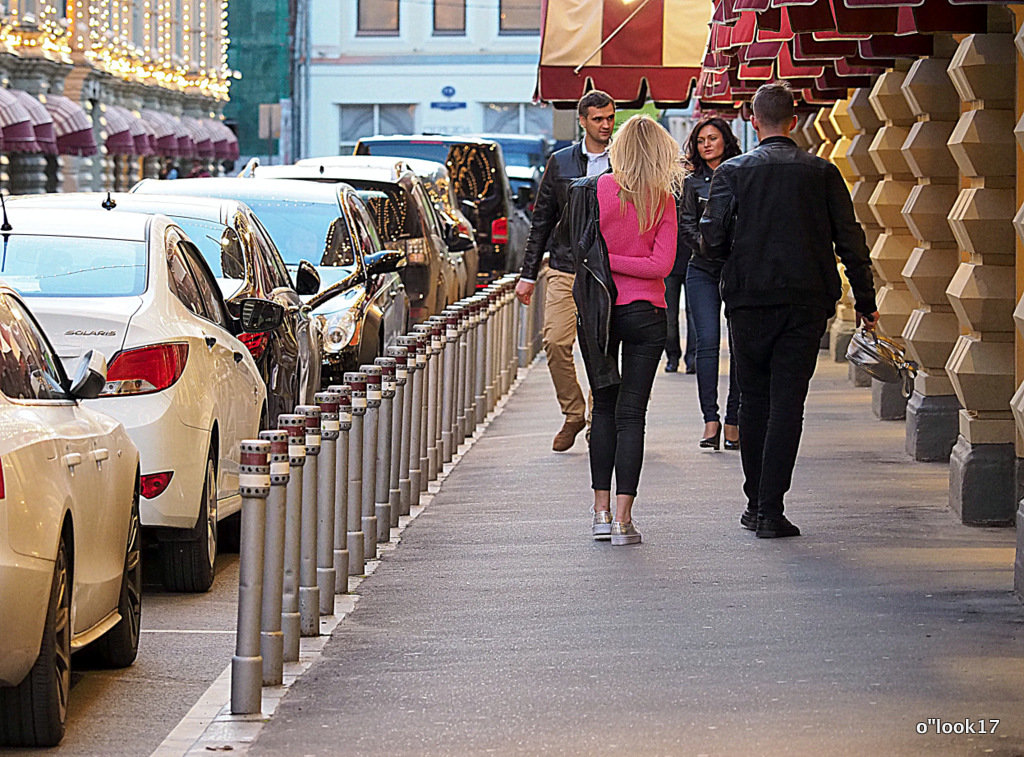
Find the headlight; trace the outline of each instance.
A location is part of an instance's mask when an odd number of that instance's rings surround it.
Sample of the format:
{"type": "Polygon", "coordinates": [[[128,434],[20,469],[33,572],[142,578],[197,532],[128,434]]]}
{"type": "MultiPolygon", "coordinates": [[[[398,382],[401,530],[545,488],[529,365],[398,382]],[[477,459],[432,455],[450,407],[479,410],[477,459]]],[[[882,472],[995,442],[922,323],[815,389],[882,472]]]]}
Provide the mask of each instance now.
{"type": "Polygon", "coordinates": [[[321,316],[323,324],[324,346],[325,351],[332,354],[337,353],[352,342],[357,333],[357,322],[353,310],[346,310],[326,316],[321,316]]]}

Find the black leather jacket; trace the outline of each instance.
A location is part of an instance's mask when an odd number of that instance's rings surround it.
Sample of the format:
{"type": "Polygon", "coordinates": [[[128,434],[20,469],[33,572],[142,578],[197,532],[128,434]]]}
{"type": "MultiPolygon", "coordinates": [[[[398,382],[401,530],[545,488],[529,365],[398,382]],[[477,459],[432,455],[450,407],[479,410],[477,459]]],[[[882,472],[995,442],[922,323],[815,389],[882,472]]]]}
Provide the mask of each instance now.
{"type": "Polygon", "coordinates": [[[597,191],[597,176],[575,179],[568,188],[568,207],[565,215],[574,263],[573,296],[577,311],[577,329],[579,342],[590,384],[594,388],[604,388],[621,382],[616,359],[607,354],[610,338],[611,315],[617,292],[612,276],[606,244],[600,231],[597,191]]]}
{"type": "Polygon", "coordinates": [[[870,261],[863,230],[855,218],[849,191],[836,166],[798,148],[791,139],[779,136],[766,138],[754,150],[721,163],[713,175],[708,204],[698,225],[703,239],[699,254],[711,260],[724,260],[720,286],[727,311],[735,308],[780,305],[817,305],[832,315],[842,290],[835,258],[838,254],[850,282],[857,312],[869,314],[877,310],[870,261]]]}
{"type": "Polygon", "coordinates": [[[701,169],[690,174],[685,178],[679,212],[680,214],[678,239],[677,268],[681,256],[685,255],[690,264],[701,269],[716,278],[720,276],[723,261],[702,258],[698,255],[700,243],[700,235],[698,224],[708,199],[713,172],[701,169]]]}
{"type": "Polygon", "coordinates": [[[559,223],[567,203],[569,182],[577,178],[586,176],[588,163],[581,141],[553,153],[548,160],[535,201],[531,226],[525,249],[522,277],[536,282],[544,252],[549,252],[549,267],[565,272],[573,272],[574,264],[565,224],[559,223]]]}

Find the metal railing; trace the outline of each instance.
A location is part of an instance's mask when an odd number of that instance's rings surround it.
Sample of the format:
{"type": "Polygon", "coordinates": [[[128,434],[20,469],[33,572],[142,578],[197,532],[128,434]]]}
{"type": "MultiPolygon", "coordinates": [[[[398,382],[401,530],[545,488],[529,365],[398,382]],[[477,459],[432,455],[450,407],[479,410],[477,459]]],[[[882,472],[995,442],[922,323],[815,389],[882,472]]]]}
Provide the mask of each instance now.
{"type": "Polygon", "coordinates": [[[278,418],[278,429],[260,432],[260,439],[241,442],[242,528],[237,636],[231,674],[231,712],[248,715],[261,711],[263,685],[281,685],[284,663],[299,660],[300,636],[318,636],[321,616],[333,614],[335,595],[349,592],[349,577],[365,574],[366,562],[378,557],[378,544],[390,542],[391,530],[420,503],[420,496],[514,384],[518,369],[531,363],[539,350],[545,288],[542,276],[529,307],[519,306],[513,293],[518,277],[510,274],[420,323],[373,362],[343,375],[343,382],[316,394],[314,405],[301,405],[278,418]]]}

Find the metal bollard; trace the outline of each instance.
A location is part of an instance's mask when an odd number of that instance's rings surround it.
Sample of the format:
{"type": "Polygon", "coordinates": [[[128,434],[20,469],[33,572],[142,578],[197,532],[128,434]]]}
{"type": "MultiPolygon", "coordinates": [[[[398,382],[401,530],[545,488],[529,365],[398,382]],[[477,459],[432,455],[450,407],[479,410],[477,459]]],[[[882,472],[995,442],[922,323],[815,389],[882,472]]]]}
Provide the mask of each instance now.
{"type": "Polygon", "coordinates": [[[386,543],[390,542],[391,510],[389,498],[389,488],[391,473],[391,465],[394,404],[396,387],[395,378],[396,361],[392,357],[376,357],[373,364],[381,369],[381,397],[375,467],[376,474],[375,483],[375,514],[377,521],[377,543],[386,543]]]}
{"type": "Polygon", "coordinates": [[[282,606],[283,658],[285,662],[297,661],[299,657],[300,622],[299,601],[300,548],[301,532],[301,512],[303,489],[302,469],[305,464],[305,415],[283,414],[279,416],[279,429],[288,432],[289,474],[286,491],[284,559],[282,586],[282,606]]]}
{"type": "Polygon", "coordinates": [[[278,430],[266,430],[259,433],[260,439],[270,444],[269,472],[271,485],[265,508],[265,533],[261,614],[261,637],[262,679],[263,685],[281,685],[283,678],[283,650],[284,640],[281,628],[281,610],[284,557],[285,509],[286,487],[289,477],[288,433],[278,430]]]}
{"type": "MultiPolygon", "coordinates": [[[[400,504],[399,515],[409,515],[412,501],[412,472],[416,469],[418,462],[418,446],[419,442],[417,417],[414,402],[420,378],[417,356],[418,339],[414,335],[398,336],[398,345],[406,349],[406,368],[407,376],[404,397],[403,422],[399,482],[400,504]],[[413,460],[414,454],[416,458],[415,465],[413,460]]],[[[415,489],[418,498],[418,475],[415,489]]]]}
{"type": "Polygon", "coordinates": [[[349,436],[352,423],[351,400],[351,388],[346,385],[330,385],[327,390],[338,395],[338,411],[339,435],[336,445],[336,454],[334,495],[333,563],[335,574],[334,594],[348,593],[349,560],[348,539],[348,473],[349,467],[348,454],[349,436]]]}
{"type": "Polygon", "coordinates": [[[338,414],[340,395],[330,391],[315,393],[314,400],[321,410],[321,452],[318,458],[317,510],[317,559],[316,578],[319,596],[319,615],[333,615],[336,578],[334,563],[336,460],[336,450],[340,429],[338,414]]]}
{"type": "Polygon", "coordinates": [[[507,279],[503,285],[500,302],[501,335],[500,344],[500,363],[501,367],[500,396],[506,395],[511,386],[511,365],[510,358],[513,333],[511,326],[511,317],[512,311],[510,298],[511,288],[507,279]]]}
{"type": "Polygon", "coordinates": [[[401,499],[402,451],[408,435],[405,423],[406,415],[406,385],[408,378],[407,362],[408,350],[402,346],[392,346],[387,348],[387,356],[395,360],[395,394],[393,402],[391,460],[388,489],[388,500],[390,516],[389,524],[392,529],[398,527],[401,510],[401,499]]]}
{"type": "Polygon", "coordinates": [[[454,417],[453,422],[453,456],[466,437],[466,422],[462,388],[466,379],[465,323],[466,308],[463,301],[455,304],[450,310],[456,317],[455,362],[456,367],[453,394],[454,417]]]}
{"type": "Polygon", "coordinates": [[[300,631],[302,636],[319,636],[319,589],[317,581],[318,483],[319,456],[321,445],[321,409],[314,405],[298,405],[295,411],[305,416],[305,434],[306,462],[303,472],[302,510],[301,521],[299,602],[300,612],[300,631]]]}
{"type": "Polygon", "coordinates": [[[270,443],[262,440],[244,440],[240,445],[239,489],[242,499],[239,589],[235,654],[231,663],[231,713],[236,714],[260,713],[262,691],[261,616],[264,540],[264,527],[266,499],[270,491],[270,474],[269,463],[270,443]]]}
{"type": "Polygon", "coordinates": [[[478,308],[476,336],[476,368],[474,394],[474,411],[475,425],[481,424],[486,416],[487,349],[487,316],[488,298],[484,293],[478,296],[477,310],[478,308]]]}
{"type": "Polygon", "coordinates": [[[458,317],[453,310],[449,309],[442,314],[444,334],[443,364],[441,386],[441,463],[448,463],[452,461],[455,447],[455,389],[457,377],[458,330],[458,317]]]}
{"type": "Polygon", "coordinates": [[[428,331],[414,331],[417,339],[417,391],[413,422],[419,429],[414,432],[417,443],[415,448],[410,450],[410,474],[412,481],[412,504],[419,504],[421,493],[427,489],[428,477],[427,454],[427,411],[430,358],[429,344],[430,340],[428,331]],[[415,469],[412,462],[415,461],[415,469]]]}
{"type": "Polygon", "coordinates": [[[364,535],[364,560],[377,559],[378,526],[375,505],[376,481],[376,452],[378,443],[380,408],[382,396],[382,372],[379,366],[368,364],[360,365],[360,371],[367,375],[366,397],[367,406],[363,429],[362,482],[362,528],[364,535]]]}
{"type": "Polygon", "coordinates": [[[362,527],[362,477],[363,431],[366,408],[366,375],[361,372],[345,372],[343,377],[351,392],[351,405],[352,421],[349,436],[348,459],[348,499],[347,538],[350,575],[362,575],[365,570],[364,543],[365,539],[362,527]]]}
{"type": "Polygon", "coordinates": [[[436,478],[438,457],[437,442],[436,404],[435,397],[437,392],[439,340],[434,337],[435,324],[431,323],[428,318],[428,322],[414,326],[414,330],[424,334],[427,339],[426,351],[427,357],[426,378],[423,404],[424,418],[423,428],[425,452],[421,461],[421,491],[426,491],[428,482],[436,478]]]}
{"type": "Polygon", "coordinates": [[[463,389],[466,418],[466,436],[472,436],[475,431],[476,425],[475,396],[476,377],[478,370],[476,355],[477,355],[477,331],[479,324],[479,298],[475,295],[467,302],[467,331],[465,336],[467,359],[467,372],[466,381],[463,389]]]}

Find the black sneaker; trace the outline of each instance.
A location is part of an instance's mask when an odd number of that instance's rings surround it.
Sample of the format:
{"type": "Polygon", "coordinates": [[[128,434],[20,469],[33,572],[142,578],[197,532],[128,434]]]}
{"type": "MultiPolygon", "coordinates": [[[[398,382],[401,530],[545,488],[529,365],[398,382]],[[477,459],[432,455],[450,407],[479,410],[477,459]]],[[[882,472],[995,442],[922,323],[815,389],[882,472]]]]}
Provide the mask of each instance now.
{"type": "Polygon", "coordinates": [[[784,516],[781,516],[769,518],[759,517],[757,522],[756,531],[757,538],[778,538],[799,536],[800,532],[799,528],[793,524],[784,516]]]}
{"type": "Polygon", "coordinates": [[[748,506],[740,518],[740,524],[746,529],[753,531],[757,531],[757,510],[752,509],[748,506]]]}

